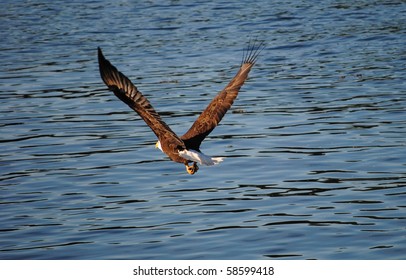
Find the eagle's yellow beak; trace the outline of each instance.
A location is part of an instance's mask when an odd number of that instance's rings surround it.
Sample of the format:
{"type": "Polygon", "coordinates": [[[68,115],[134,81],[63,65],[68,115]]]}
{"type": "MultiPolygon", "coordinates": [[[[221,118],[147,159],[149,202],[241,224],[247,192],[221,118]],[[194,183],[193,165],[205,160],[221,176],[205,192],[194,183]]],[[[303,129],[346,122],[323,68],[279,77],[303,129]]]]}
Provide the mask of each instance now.
{"type": "Polygon", "coordinates": [[[160,141],[157,141],[155,145],[155,148],[160,149],[162,152],[162,149],[160,141]]]}

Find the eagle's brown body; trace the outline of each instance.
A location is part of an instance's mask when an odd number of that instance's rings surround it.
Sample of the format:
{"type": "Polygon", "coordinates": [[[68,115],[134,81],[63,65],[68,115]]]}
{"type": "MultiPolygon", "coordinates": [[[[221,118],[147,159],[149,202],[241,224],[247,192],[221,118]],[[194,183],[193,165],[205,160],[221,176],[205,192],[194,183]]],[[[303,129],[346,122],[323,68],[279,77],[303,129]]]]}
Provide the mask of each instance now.
{"type": "Polygon", "coordinates": [[[250,45],[245,54],[242,63],[238,72],[225,88],[216,96],[193,124],[189,130],[182,136],[178,137],[162,119],[149,102],[125,75],[118,71],[104,56],[100,48],[98,48],[98,52],[99,68],[102,79],[109,89],[113,91],[116,96],[139,114],[156,135],[159,141],[161,150],[173,161],[184,164],[189,174],[194,174],[198,169],[196,162],[190,167],[191,160],[180,155],[179,151],[193,151],[200,152],[200,144],[205,138],[219,123],[236,98],[241,87],[244,83],[259,54],[263,47],[263,43],[250,45]]]}

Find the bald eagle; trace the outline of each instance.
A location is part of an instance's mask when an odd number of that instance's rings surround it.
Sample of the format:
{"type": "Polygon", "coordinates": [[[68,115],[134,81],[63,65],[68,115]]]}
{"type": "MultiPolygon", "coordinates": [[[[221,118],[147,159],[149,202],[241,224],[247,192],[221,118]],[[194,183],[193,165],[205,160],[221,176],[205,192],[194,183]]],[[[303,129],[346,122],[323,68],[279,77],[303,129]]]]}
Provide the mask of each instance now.
{"type": "Polygon", "coordinates": [[[219,123],[236,98],[241,87],[247,78],[248,74],[255,63],[259,54],[264,47],[264,42],[255,42],[249,44],[247,49],[243,51],[243,56],[239,71],[224,89],[216,96],[184,135],[180,137],[174,133],[155,110],[147,99],[127,77],[123,74],[105,58],[99,46],[98,49],[98,58],[100,74],[103,81],[114,94],[138,114],[154,132],[158,139],[156,146],[169,157],[172,161],[184,164],[188,173],[193,174],[199,170],[197,163],[208,166],[217,164],[221,162],[223,158],[207,156],[200,151],[200,146],[202,142],[212,131],[219,123]]]}

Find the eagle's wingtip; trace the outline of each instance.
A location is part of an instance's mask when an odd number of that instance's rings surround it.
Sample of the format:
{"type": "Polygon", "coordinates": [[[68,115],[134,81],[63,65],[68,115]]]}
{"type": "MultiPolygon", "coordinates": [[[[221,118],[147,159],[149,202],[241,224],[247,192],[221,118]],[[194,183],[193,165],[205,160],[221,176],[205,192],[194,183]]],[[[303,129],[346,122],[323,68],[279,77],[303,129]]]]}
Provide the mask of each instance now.
{"type": "Polygon", "coordinates": [[[242,64],[246,63],[253,64],[251,65],[255,64],[258,57],[262,50],[265,48],[266,44],[265,40],[260,40],[256,39],[252,41],[250,40],[247,47],[244,51],[243,60],[242,59],[242,64]]]}

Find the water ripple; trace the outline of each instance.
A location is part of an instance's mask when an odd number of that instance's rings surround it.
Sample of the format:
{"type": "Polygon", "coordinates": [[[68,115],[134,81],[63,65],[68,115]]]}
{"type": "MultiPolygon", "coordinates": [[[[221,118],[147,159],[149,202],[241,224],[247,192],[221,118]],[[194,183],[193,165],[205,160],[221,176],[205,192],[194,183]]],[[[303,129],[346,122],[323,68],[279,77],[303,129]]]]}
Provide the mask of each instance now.
{"type": "Polygon", "coordinates": [[[0,206],[0,259],[399,259],[405,259],[405,165],[406,106],[404,13],[406,3],[362,1],[349,3],[294,1],[290,3],[260,1],[247,5],[242,1],[228,1],[223,3],[178,1],[170,4],[95,1],[82,2],[76,0],[60,5],[59,1],[27,2],[4,1],[0,19],[0,59],[0,101],[0,206]],[[209,168],[202,167],[195,176],[187,176],[184,167],[171,162],[155,147],[154,135],[141,119],[107,91],[98,74],[96,46],[101,46],[107,55],[145,94],[166,122],[179,134],[184,133],[214,96],[234,74],[239,65],[243,49],[250,38],[259,38],[267,43],[232,109],[201,147],[208,154],[226,157],[221,165],[209,168]]]}

